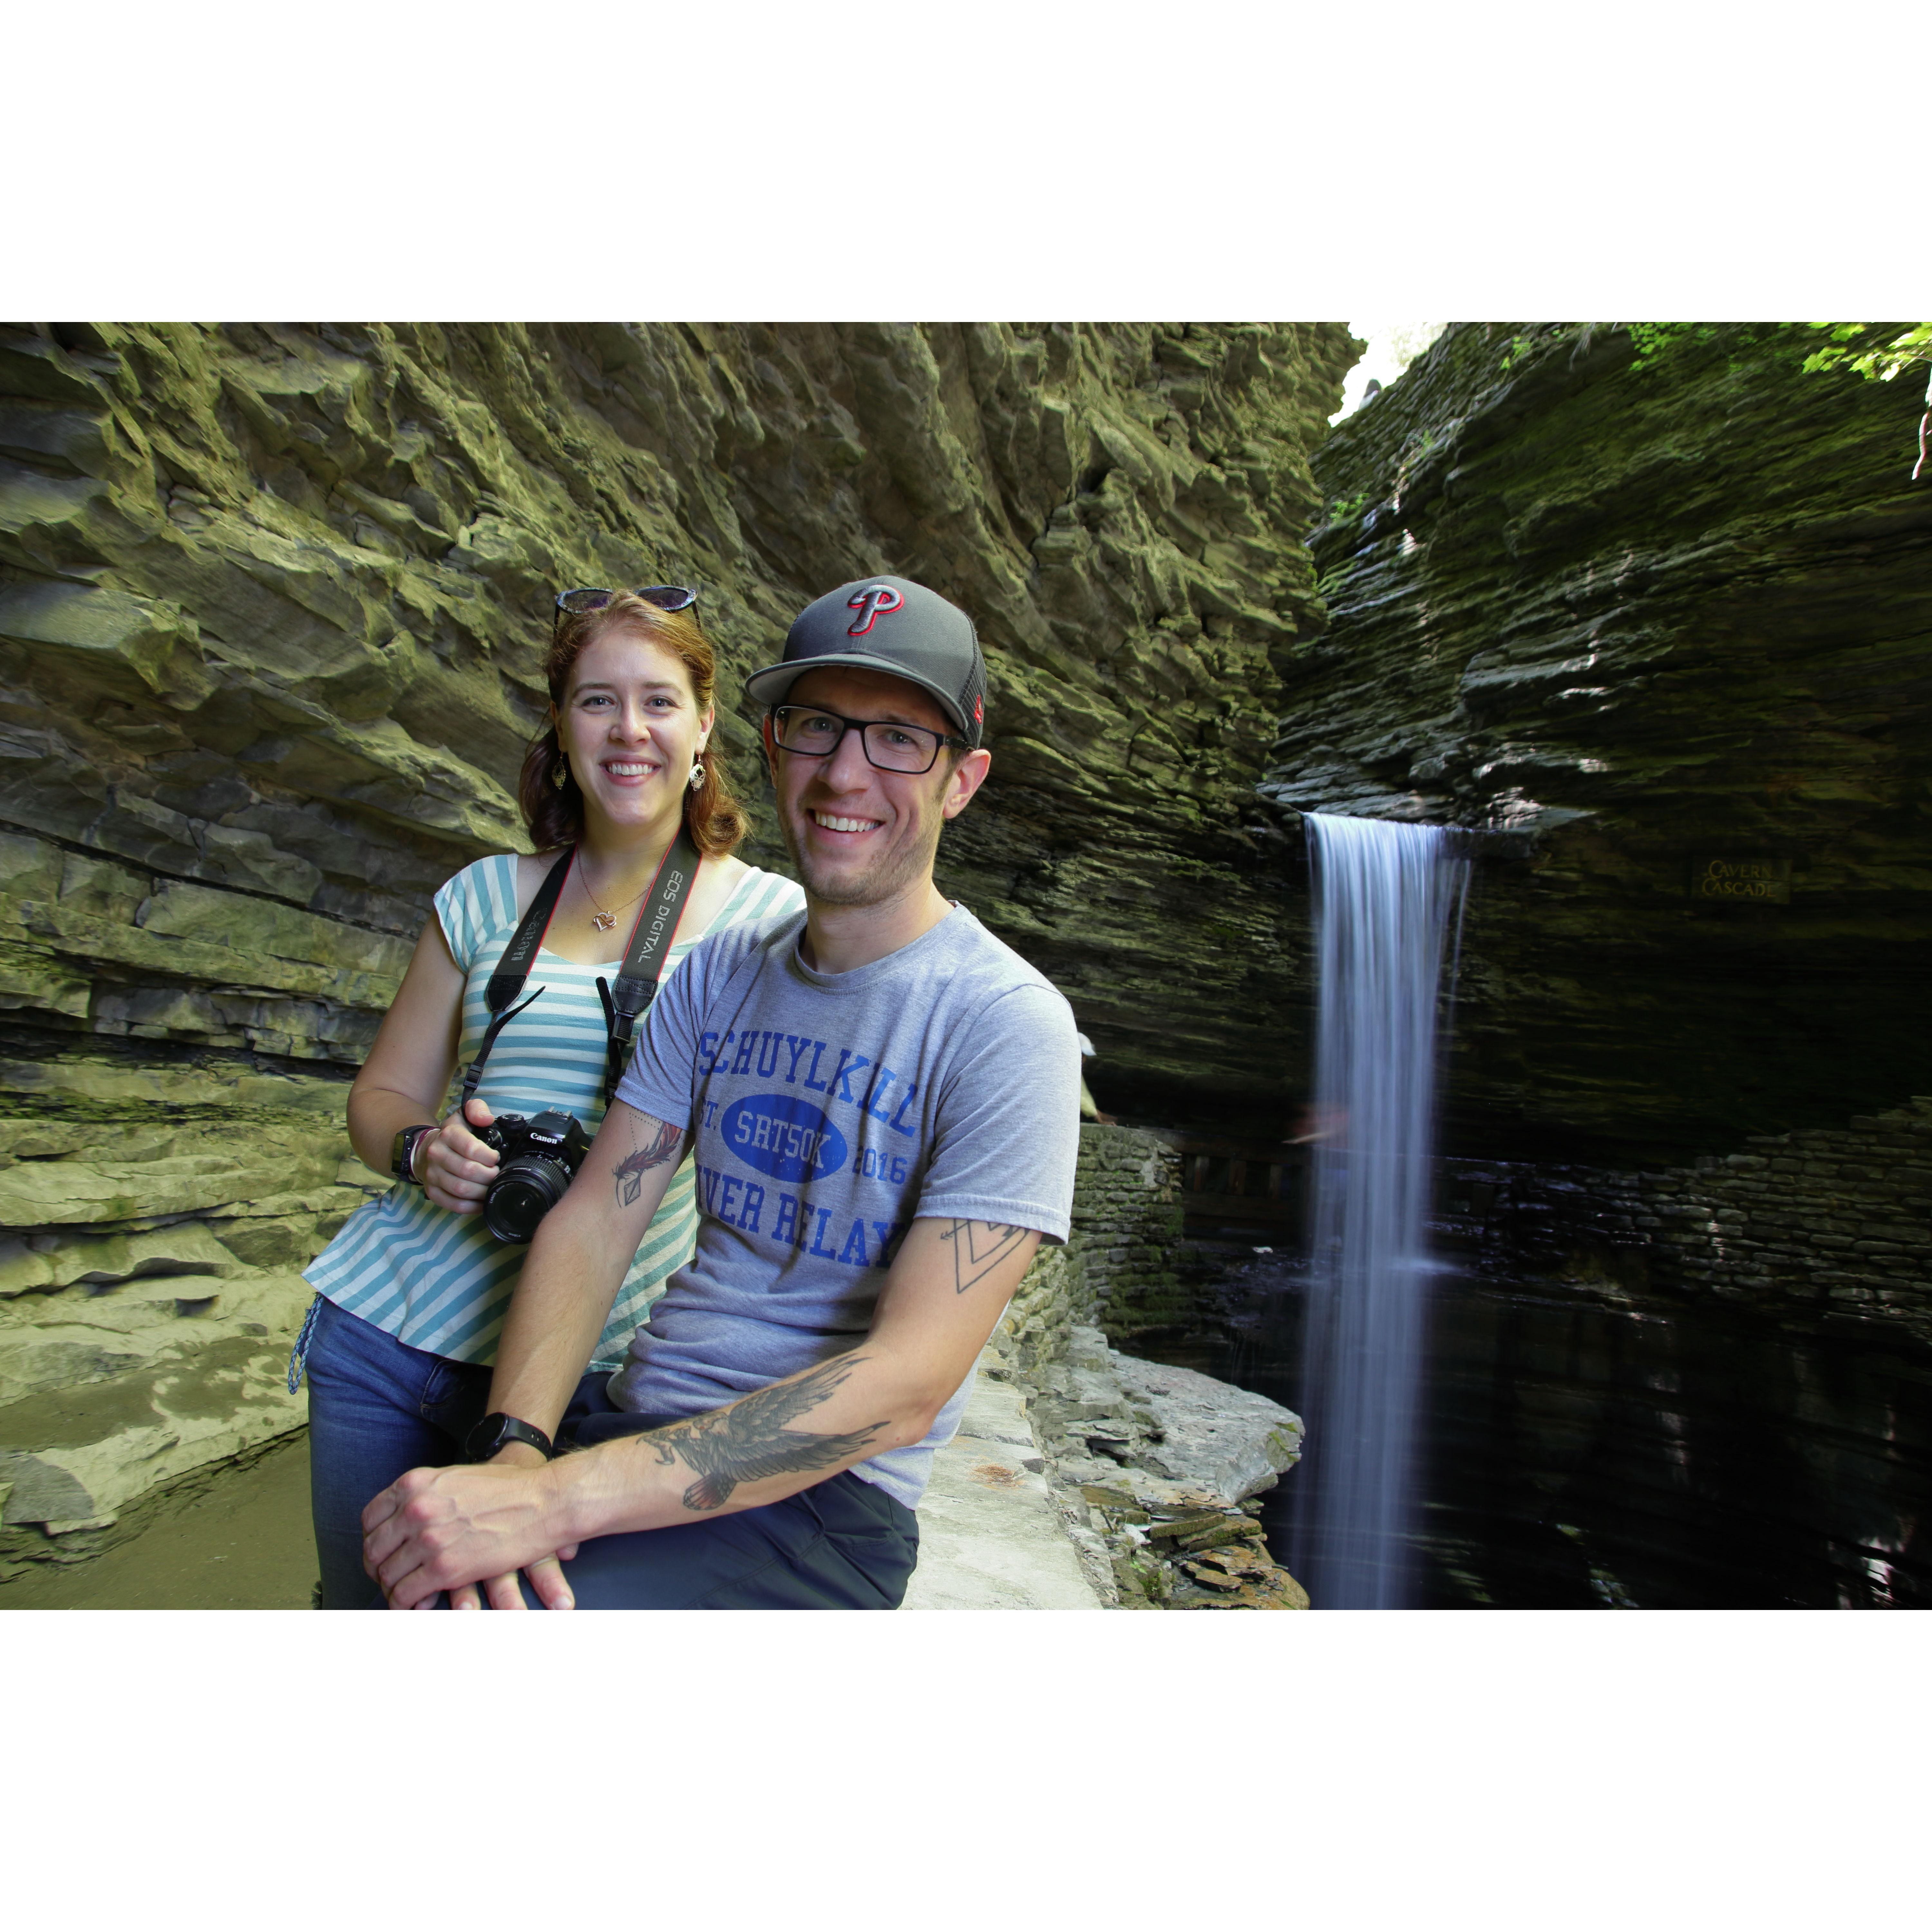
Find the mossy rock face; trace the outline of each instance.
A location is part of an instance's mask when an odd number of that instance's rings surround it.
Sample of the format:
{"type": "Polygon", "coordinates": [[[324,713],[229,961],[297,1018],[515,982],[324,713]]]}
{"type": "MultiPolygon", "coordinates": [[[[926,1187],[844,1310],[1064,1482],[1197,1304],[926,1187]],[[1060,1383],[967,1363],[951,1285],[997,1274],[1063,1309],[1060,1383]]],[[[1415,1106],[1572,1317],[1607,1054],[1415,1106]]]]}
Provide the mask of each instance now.
{"type": "MultiPolygon", "coordinates": [[[[941,884],[1066,988],[1100,1048],[1102,1101],[1157,1110],[1197,1090],[1276,1115],[1290,1090],[1281,886],[1254,862],[1268,827],[1252,794],[1279,708],[1278,660],[1320,620],[1301,533],[1318,501],[1307,465],[1353,351],[1340,326],[283,328],[0,326],[0,1127],[1,1390],[98,1388],[97,1407],[155,1369],[103,1311],[170,1270],[222,1282],[286,1281],[372,1186],[341,1137],[341,1105],[443,880],[469,861],[522,844],[514,795],[522,754],[544,715],[540,665],[559,586],[689,582],[722,660],[717,751],[752,803],[751,858],[779,866],[743,684],[806,601],[850,578],[889,570],[930,584],[973,614],[988,651],[992,780],[943,848],[941,884]],[[137,1244],[192,1225],[210,1246],[169,1256],[137,1244]],[[1214,996],[1176,1002],[1176,973],[1214,996]],[[1212,918],[1175,920],[1186,894],[1212,918]]],[[[258,1391],[250,1367],[232,1430],[179,1423],[182,1442],[244,1448],[300,1411],[258,1391]]],[[[114,1452],[89,1448],[101,1468],[68,1474],[99,1504],[51,1537],[80,1536],[128,1498],[114,1452]]],[[[1010,1339],[1034,1349],[1082,1292],[1062,1268],[1010,1339]]],[[[178,1300],[181,1347],[212,1334],[210,1296],[155,1294],[138,1323],[178,1300]]],[[[128,1456],[178,1474],[201,1450],[158,1454],[137,1429],[128,1456]]],[[[281,1348],[299,1304],[284,1297],[264,1325],[281,1348]]]]}
{"type": "Polygon", "coordinates": [[[1269,964],[1283,933],[1282,894],[1252,863],[1267,826],[1251,797],[1278,704],[1277,662],[1320,621],[1301,532],[1318,500],[1306,464],[1353,350],[1340,326],[226,328],[102,326],[0,328],[0,1011],[18,1016],[19,1059],[46,1060],[88,1034],[154,1042],[151,1065],[233,1058],[357,1064],[440,881],[471,858],[520,843],[513,794],[520,754],[543,715],[539,664],[558,585],[680,580],[695,584],[724,664],[720,738],[759,818],[752,854],[782,863],[764,806],[743,675],[777,652],[790,615],[830,584],[886,569],[929,582],[974,614],[988,650],[994,778],[944,852],[944,884],[1066,988],[1103,1052],[1100,1081],[1114,1104],[1215,1083],[1271,1112],[1288,1090],[1282,1054],[1257,1048],[1289,1008],[1269,964]],[[1180,964],[1221,994],[1178,1008],[1169,988],[1180,964]],[[1214,917],[1174,921],[1183,887],[1214,917]]]}
{"type": "Polygon", "coordinates": [[[1454,326],[1396,384],[1335,428],[1314,460],[1324,508],[1311,538],[1329,622],[1285,653],[1285,716],[1263,790],[1282,806],[1451,824],[1485,830],[1464,933],[1448,1104],[1451,1142],[1472,1150],[1647,1166],[1792,1126],[1831,1125],[1932,1086],[1932,1030],[1923,1021],[1932,918],[1932,484],[1910,482],[1924,369],[1889,382],[1802,366],[1822,338],[1806,326],[1454,326]],[[1706,891],[1712,863],[1744,868],[1754,897],[1706,891]]]}

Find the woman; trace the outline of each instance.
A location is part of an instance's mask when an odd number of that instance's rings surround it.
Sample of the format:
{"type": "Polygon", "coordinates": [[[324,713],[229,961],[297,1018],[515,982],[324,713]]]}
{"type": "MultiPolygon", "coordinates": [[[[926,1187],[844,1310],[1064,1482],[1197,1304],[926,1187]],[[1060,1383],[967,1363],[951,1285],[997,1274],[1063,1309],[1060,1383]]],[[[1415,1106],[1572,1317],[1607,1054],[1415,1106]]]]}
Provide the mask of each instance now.
{"type": "MultiPolygon", "coordinates": [[[[389,1193],[359,1209],[306,1272],[318,1292],[290,1370],[309,1375],[314,1514],[325,1607],[382,1607],[382,1594],[362,1570],[362,1509],[407,1469],[460,1460],[466,1432],[484,1415],[496,1345],[527,1247],[493,1237],[480,1214],[500,1157],[476,1132],[499,1114],[562,1111],[593,1134],[603,1113],[608,1034],[597,978],[614,979],[644,901],[682,824],[701,857],[664,970],[668,974],[706,931],[797,907],[799,887],[732,857],[746,826],[713,749],[715,661],[683,589],[659,586],[633,593],[584,590],[563,593],[546,670],[551,715],[524,760],[519,798],[537,856],[493,856],[467,867],[442,887],[404,979],[348,1100],[349,1136],[367,1166],[400,1175],[389,1193]],[[490,1018],[485,989],[521,919],[566,848],[572,848],[568,874],[520,998],[536,998],[506,1024],[490,1050],[475,1098],[434,1124],[458,1065],[472,1064],[490,1018]]],[[[688,1161],[658,1213],[614,1307],[590,1370],[613,1370],[667,1277],[691,1256],[698,1221],[688,1161]]]]}

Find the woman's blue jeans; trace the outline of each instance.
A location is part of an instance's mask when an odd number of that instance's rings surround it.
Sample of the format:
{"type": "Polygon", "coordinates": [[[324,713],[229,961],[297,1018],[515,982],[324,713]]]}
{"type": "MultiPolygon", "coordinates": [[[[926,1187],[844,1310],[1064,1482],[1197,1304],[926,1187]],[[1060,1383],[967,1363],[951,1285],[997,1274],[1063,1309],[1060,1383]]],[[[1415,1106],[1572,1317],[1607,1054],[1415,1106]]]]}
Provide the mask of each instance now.
{"type": "MultiPolygon", "coordinates": [[[[914,1513],[849,1471],[774,1504],[688,1524],[592,1540],[565,1569],[578,1608],[893,1609],[899,1604],[917,1558],[918,1530],[914,1513]]],[[[312,1505],[325,1609],[383,1608],[381,1588],[362,1570],[361,1514],[369,1502],[411,1468],[444,1466],[461,1460],[466,1434],[486,1412],[492,1370],[415,1349],[322,1299],[308,1346],[312,1505]]],[[[607,1371],[582,1378],[558,1430],[558,1442],[582,1448],[648,1429],[665,1420],[615,1410],[604,1395],[607,1371]]],[[[526,1582],[526,1604],[539,1606],[526,1582]]]]}
{"type": "MultiPolygon", "coordinates": [[[[412,1468],[445,1466],[462,1461],[466,1433],[486,1412],[492,1372],[488,1366],[457,1362],[410,1346],[374,1324],[344,1312],[324,1298],[318,1310],[305,1361],[309,1394],[311,1503],[324,1609],[383,1608],[382,1592],[363,1570],[361,1514],[369,1502],[412,1468]]],[[[584,1378],[600,1389],[606,1374],[584,1378]]]]}

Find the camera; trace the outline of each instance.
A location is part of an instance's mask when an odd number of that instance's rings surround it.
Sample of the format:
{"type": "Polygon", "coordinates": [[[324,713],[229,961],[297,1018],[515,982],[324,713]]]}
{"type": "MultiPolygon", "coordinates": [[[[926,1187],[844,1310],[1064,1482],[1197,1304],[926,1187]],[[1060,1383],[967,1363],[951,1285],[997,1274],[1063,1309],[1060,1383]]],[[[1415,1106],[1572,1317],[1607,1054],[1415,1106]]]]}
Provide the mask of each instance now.
{"type": "Polygon", "coordinates": [[[529,1242],[544,1214],[562,1198],[589,1150],[590,1142],[577,1119],[560,1111],[547,1110],[531,1118],[506,1112],[476,1132],[478,1138],[499,1152],[500,1166],[485,1196],[483,1217],[492,1236],[506,1243],[529,1242]]]}

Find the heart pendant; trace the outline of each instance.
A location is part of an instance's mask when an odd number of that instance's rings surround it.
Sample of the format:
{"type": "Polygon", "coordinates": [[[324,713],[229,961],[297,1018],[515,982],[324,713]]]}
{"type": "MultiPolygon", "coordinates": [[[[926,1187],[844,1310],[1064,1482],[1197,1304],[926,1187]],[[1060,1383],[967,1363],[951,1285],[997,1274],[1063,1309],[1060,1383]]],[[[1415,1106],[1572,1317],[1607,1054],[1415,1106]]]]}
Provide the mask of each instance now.
{"type": "Polygon", "coordinates": [[[592,924],[599,931],[608,931],[615,925],[614,914],[600,911],[593,916],[592,924]]]}

